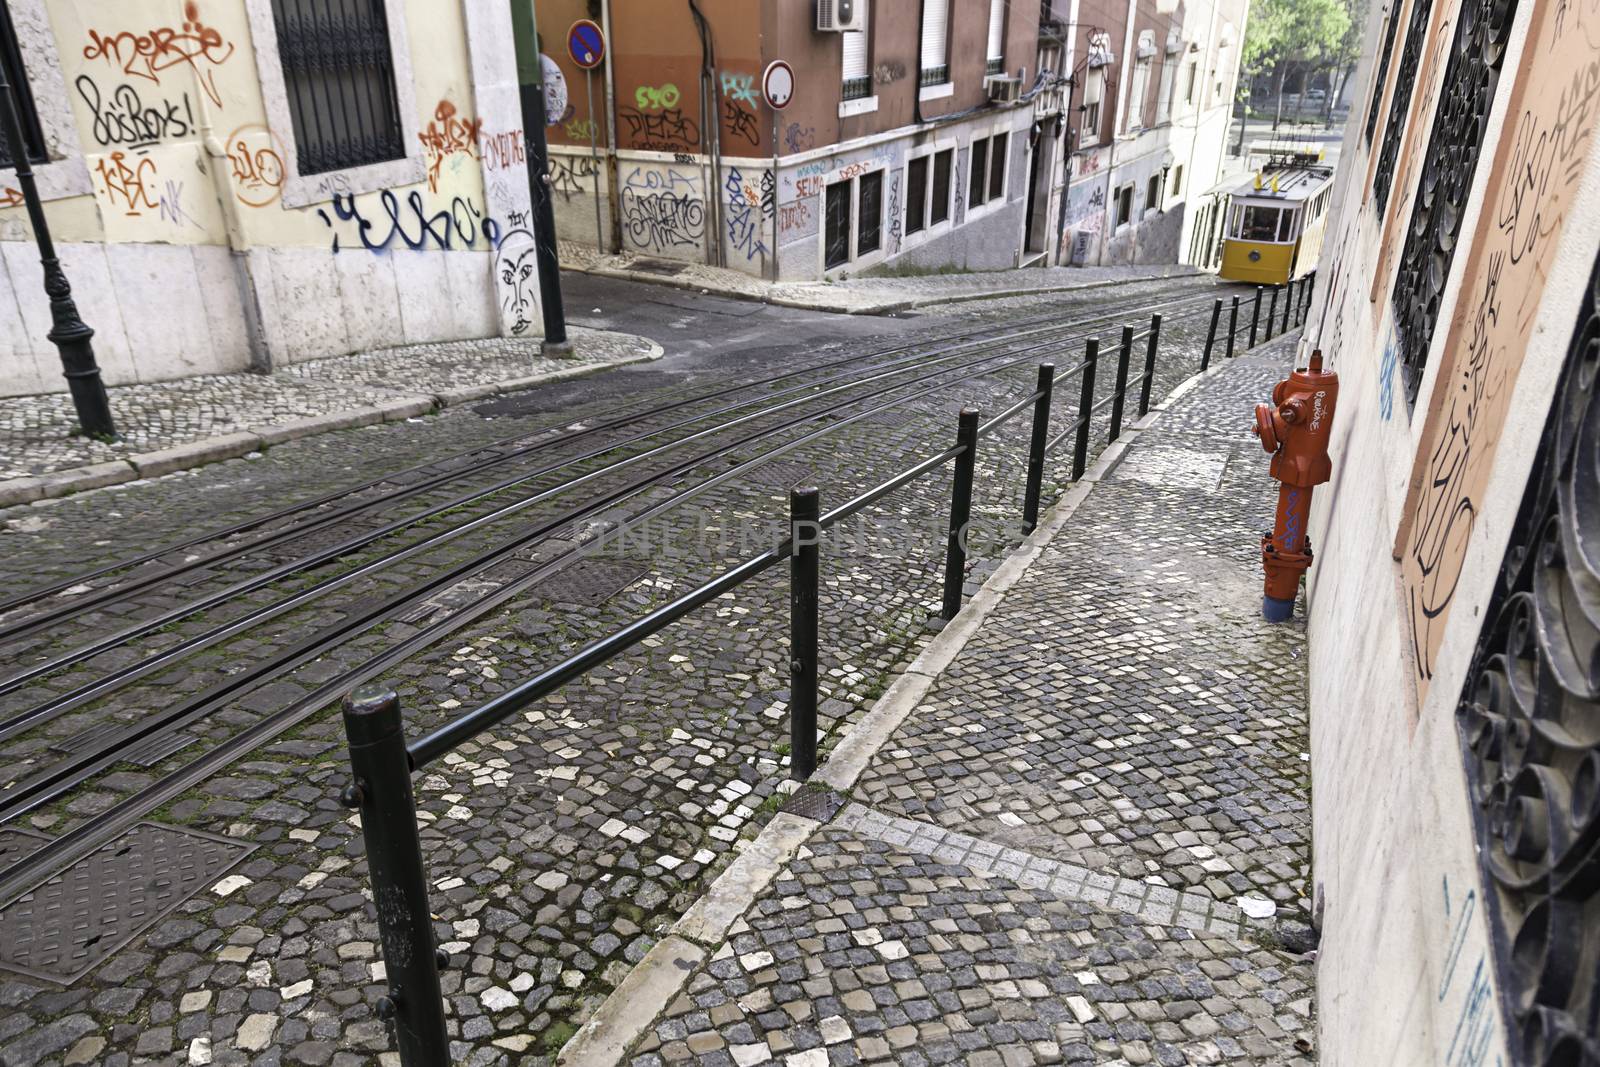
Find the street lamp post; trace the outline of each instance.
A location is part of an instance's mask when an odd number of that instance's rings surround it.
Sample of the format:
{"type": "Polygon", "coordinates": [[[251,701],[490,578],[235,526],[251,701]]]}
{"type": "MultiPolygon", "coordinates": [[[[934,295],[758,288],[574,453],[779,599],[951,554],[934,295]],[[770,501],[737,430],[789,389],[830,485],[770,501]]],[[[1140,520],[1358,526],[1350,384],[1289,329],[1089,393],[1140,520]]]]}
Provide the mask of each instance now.
{"type": "Polygon", "coordinates": [[[90,342],[94,332],[79,316],[68,281],[56,255],[31,168],[13,90],[0,63],[0,128],[12,153],[16,176],[40,252],[45,291],[49,299],[53,324],[47,336],[57,347],[82,432],[94,438],[115,438],[116,434],[108,398],[90,342]]]}

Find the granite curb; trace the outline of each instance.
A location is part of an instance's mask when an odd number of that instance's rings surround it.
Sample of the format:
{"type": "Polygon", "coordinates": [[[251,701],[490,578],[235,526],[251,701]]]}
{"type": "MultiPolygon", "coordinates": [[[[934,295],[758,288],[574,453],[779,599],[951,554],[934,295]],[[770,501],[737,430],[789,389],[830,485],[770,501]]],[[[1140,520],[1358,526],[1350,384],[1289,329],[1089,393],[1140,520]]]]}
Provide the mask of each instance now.
{"type": "MultiPolygon", "coordinates": [[[[770,821],[635,969],[650,968],[650,978],[630,987],[631,975],[563,1047],[556,1060],[558,1067],[612,1067],[621,1063],[625,1054],[686,987],[697,967],[683,963],[686,948],[696,948],[705,956],[717,948],[736,919],[747,911],[767,885],[825,823],[782,811],[770,821]]],[[[1223,363],[1192,376],[1163,398],[1101,453],[1079,481],[1071,486],[1043,517],[1034,531],[1001,563],[951,622],[927,643],[902,674],[824,758],[810,781],[848,794],[877,752],[885,745],[979,629],[1093,491],[1119,464],[1132,444],[1155,423],[1170,404],[1222,369],[1223,363]]]]}
{"type": "Polygon", "coordinates": [[[379,404],[341,410],[206,438],[104,462],[42,474],[0,480],[0,509],[160,476],[250,454],[261,449],[318,434],[404,420],[492,396],[589,375],[622,366],[659,359],[665,353],[661,345],[651,340],[649,350],[612,360],[560,369],[547,373],[424,394],[399,396],[379,404]]]}

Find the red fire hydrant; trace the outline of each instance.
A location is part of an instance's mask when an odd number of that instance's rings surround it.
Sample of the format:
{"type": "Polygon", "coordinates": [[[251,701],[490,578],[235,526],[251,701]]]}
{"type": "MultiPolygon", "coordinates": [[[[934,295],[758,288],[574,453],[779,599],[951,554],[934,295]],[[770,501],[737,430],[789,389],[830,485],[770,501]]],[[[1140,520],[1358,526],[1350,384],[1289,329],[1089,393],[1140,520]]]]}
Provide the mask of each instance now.
{"type": "Polygon", "coordinates": [[[1311,354],[1307,370],[1297,370],[1274,387],[1271,402],[1256,405],[1254,430],[1266,451],[1272,455],[1270,475],[1281,483],[1274,530],[1262,536],[1262,555],[1265,572],[1263,616],[1271,622],[1285,621],[1292,616],[1300,578],[1313,562],[1312,548],[1306,532],[1313,487],[1329,480],[1331,473],[1328,442],[1338,391],[1338,374],[1322,370],[1322,354],[1318,349],[1311,354]]]}

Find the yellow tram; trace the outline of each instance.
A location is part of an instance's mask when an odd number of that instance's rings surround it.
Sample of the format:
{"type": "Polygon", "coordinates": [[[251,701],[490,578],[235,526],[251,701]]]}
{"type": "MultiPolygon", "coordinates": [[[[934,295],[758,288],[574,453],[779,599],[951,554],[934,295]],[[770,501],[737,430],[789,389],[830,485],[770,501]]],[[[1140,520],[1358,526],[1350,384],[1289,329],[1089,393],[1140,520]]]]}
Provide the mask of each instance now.
{"type": "Polygon", "coordinates": [[[1219,274],[1222,278],[1262,285],[1284,284],[1314,268],[1320,252],[1333,185],[1333,168],[1322,163],[1320,152],[1253,148],[1250,159],[1260,167],[1250,180],[1230,194],[1219,274]]]}

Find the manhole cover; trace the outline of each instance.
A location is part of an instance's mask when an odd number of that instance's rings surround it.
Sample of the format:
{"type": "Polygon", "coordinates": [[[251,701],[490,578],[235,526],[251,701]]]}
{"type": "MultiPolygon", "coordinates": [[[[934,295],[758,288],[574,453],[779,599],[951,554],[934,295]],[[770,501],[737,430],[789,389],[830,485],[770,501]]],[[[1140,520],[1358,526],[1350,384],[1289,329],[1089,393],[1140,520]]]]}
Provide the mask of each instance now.
{"type": "Polygon", "coordinates": [[[635,562],[583,559],[535,585],[532,590],[541,598],[551,602],[595,607],[616,595],[648,573],[648,568],[635,562]]]}
{"type": "Polygon", "coordinates": [[[0,829],[0,869],[8,868],[18,860],[30,854],[48,839],[43,835],[15,828],[0,829]]]}
{"type": "Polygon", "coordinates": [[[776,461],[762,464],[752,470],[750,478],[758,483],[784,489],[788,489],[814,481],[815,475],[811,468],[803,463],[791,461],[776,461]]]}
{"type": "Polygon", "coordinates": [[[109,843],[0,909],[0,966],[41,979],[69,985],[202,888],[213,884],[220,874],[253,850],[254,846],[206,834],[140,822],[119,840],[109,843]]]}
{"type": "Polygon", "coordinates": [[[824,823],[829,822],[845,803],[845,798],[840,794],[824,786],[808,784],[799,789],[784,806],[784,811],[806,818],[814,819],[824,823]]]}

